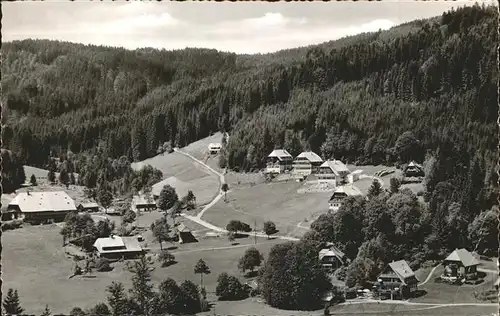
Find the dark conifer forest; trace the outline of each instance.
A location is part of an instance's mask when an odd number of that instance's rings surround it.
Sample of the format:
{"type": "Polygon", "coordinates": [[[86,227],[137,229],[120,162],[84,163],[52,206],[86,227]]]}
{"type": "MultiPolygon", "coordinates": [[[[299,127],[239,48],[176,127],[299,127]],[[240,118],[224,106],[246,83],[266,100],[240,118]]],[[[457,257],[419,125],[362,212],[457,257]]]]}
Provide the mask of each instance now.
{"type": "Polygon", "coordinates": [[[50,158],[63,156],[69,151],[77,155],[103,153],[114,160],[125,156],[129,162],[157,155],[158,147],[166,143],[181,147],[220,130],[227,131],[232,136],[224,152],[228,167],[238,170],[250,170],[264,166],[266,155],[275,147],[286,147],[293,155],[308,148],[328,158],[333,157],[357,164],[392,164],[412,159],[422,162],[430,152],[440,165],[434,183],[446,179],[456,188],[464,188],[469,179],[467,170],[473,165],[481,170],[485,187],[497,181],[495,172],[497,136],[497,77],[496,66],[497,8],[476,6],[449,11],[434,19],[413,21],[386,31],[358,35],[314,46],[261,55],[244,55],[194,48],[172,51],[145,48],[135,50],[43,40],[27,40],[4,43],[2,49],[3,146],[21,159],[22,164],[46,167],[50,158]]]}

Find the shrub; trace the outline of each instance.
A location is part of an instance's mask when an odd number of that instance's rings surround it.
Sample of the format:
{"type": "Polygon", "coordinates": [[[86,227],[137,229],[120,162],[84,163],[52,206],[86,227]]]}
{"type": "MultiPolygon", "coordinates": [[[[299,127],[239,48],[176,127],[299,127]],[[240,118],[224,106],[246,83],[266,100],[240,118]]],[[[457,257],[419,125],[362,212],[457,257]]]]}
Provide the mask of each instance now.
{"type": "Polygon", "coordinates": [[[96,270],[100,272],[106,271],[110,271],[112,269],[110,265],[109,260],[105,258],[99,258],[96,262],[96,270]]]}
{"type": "Polygon", "coordinates": [[[336,270],[334,274],[335,278],[341,281],[345,281],[347,273],[347,268],[346,266],[342,266],[336,270]]]}

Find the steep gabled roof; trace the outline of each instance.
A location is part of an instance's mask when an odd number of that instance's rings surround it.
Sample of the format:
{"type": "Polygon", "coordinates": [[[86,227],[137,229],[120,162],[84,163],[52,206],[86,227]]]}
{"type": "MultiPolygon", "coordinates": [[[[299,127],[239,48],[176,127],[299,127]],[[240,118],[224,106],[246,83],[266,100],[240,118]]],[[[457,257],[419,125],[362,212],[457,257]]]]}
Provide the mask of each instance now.
{"type": "Polygon", "coordinates": [[[309,162],[314,163],[324,162],[323,161],[323,160],[320,156],[313,152],[309,151],[310,152],[303,152],[296,157],[297,158],[306,158],[309,162]]]}
{"type": "Polygon", "coordinates": [[[413,271],[405,260],[400,260],[390,263],[389,264],[389,265],[394,272],[404,280],[415,275],[414,271],[413,271]]]}
{"type": "Polygon", "coordinates": [[[474,258],[470,252],[463,248],[461,249],[457,249],[450,254],[445,260],[446,261],[450,261],[461,262],[464,267],[474,266],[479,264],[478,260],[474,258]]]}
{"type": "Polygon", "coordinates": [[[64,191],[47,191],[45,192],[23,192],[18,194],[9,204],[11,206],[18,206],[21,212],[30,212],[59,211],[70,211],[77,210],[73,199],[64,191]]]}
{"type": "Polygon", "coordinates": [[[291,154],[289,153],[284,149],[274,149],[268,156],[268,158],[276,158],[280,159],[285,158],[293,158],[291,154]]]}
{"type": "Polygon", "coordinates": [[[337,248],[333,246],[329,246],[329,248],[327,248],[320,250],[319,254],[319,258],[320,260],[326,256],[334,256],[342,260],[345,255],[344,253],[337,248]]]}

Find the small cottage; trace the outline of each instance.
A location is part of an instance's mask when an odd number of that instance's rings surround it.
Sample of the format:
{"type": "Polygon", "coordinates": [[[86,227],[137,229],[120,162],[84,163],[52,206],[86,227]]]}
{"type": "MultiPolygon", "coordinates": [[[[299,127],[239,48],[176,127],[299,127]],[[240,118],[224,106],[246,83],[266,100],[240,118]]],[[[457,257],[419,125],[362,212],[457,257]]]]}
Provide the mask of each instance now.
{"type": "Polygon", "coordinates": [[[266,172],[274,174],[279,174],[292,169],[293,158],[290,153],[283,149],[275,149],[268,155],[267,160],[267,165],[266,172]]]}
{"type": "Polygon", "coordinates": [[[80,212],[98,212],[99,210],[99,206],[97,203],[93,202],[88,202],[84,203],[81,203],[77,206],[77,210],[80,212]]]}
{"type": "Polygon", "coordinates": [[[468,251],[463,248],[461,249],[457,249],[450,254],[443,262],[443,265],[445,269],[444,274],[445,277],[462,279],[467,278],[473,278],[477,276],[477,266],[479,265],[479,261],[468,251]]]}
{"type": "Polygon", "coordinates": [[[156,210],[157,206],[153,198],[149,198],[143,195],[135,195],[132,200],[132,209],[135,211],[148,211],[156,210]]]}
{"type": "Polygon", "coordinates": [[[95,242],[93,246],[96,252],[97,256],[106,258],[111,259],[117,259],[121,258],[132,259],[136,258],[144,253],[144,251],[141,246],[137,238],[138,237],[123,237],[112,235],[110,237],[102,238],[98,238],[95,242]]]}
{"type": "Polygon", "coordinates": [[[384,293],[388,292],[393,293],[394,291],[399,292],[402,298],[407,298],[413,295],[417,290],[418,280],[415,275],[414,271],[413,271],[405,260],[401,260],[389,263],[382,273],[378,277],[375,286],[379,292],[384,293]]]}
{"type": "Polygon", "coordinates": [[[335,212],[339,210],[343,203],[346,198],[352,196],[360,196],[364,195],[354,186],[350,185],[344,185],[346,186],[338,187],[336,188],[329,201],[329,210],[333,212],[335,212]]]}
{"type": "Polygon", "coordinates": [[[208,146],[209,153],[212,155],[215,155],[219,153],[222,147],[221,143],[210,143],[208,146]]]}
{"type": "Polygon", "coordinates": [[[413,161],[411,162],[403,168],[403,172],[405,177],[420,177],[424,176],[424,171],[422,166],[413,161]]]}
{"type": "Polygon", "coordinates": [[[320,156],[313,152],[303,152],[297,156],[293,162],[292,167],[295,174],[303,176],[307,176],[311,174],[314,174],[318,172],[320,167],[323,163],[323,159],[320,156]]]}
{"type": "Polygon", "coordinates": [[[180,223],[177,227],[179,242],[182,243],[198,242],[198,241],[191,232],[189,228],[188,228],[182,223],[180,223]]]}
{"type": "Polygon", "coordinates": [[[346,262],[345,254],[337,248],[333,246],[329,246],[329,248],[327,248],[320,250],[319,255],[319,260],[323,267],[328,269],[335,270],[339,268],[345,264],[346,262]]]}

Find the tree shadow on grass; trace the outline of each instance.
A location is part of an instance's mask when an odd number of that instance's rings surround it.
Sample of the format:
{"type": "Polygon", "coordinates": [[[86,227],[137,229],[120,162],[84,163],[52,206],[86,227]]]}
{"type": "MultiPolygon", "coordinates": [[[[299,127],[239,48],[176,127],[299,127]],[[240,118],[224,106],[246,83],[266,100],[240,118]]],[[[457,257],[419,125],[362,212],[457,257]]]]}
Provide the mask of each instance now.
{"type": "Polygon", "coordinates": [[[167,263],[162,263],[161,266],[162,268],[166,268],[176,264],[179,262],[175,260],[174,260],[172,261],[171,261],[167,263]]]}
{"type": "Polygon", "coordinates": [[[425,290],[417,290],[414,295],[414,298],[418,298],[423,296],[427,294],[427,291],[425,290]]]}
{"type": "Polygon", "coordinates": [[[174,250],[178,249],[178,246],[174,245],[170,246],[164,249],[169,250],[174,250]]]}
{"type": "Polygon", "coordinates": [[[233,236],[237,239],[240,239],[249,238],[251,233],[237,233],[233,236]]]}

